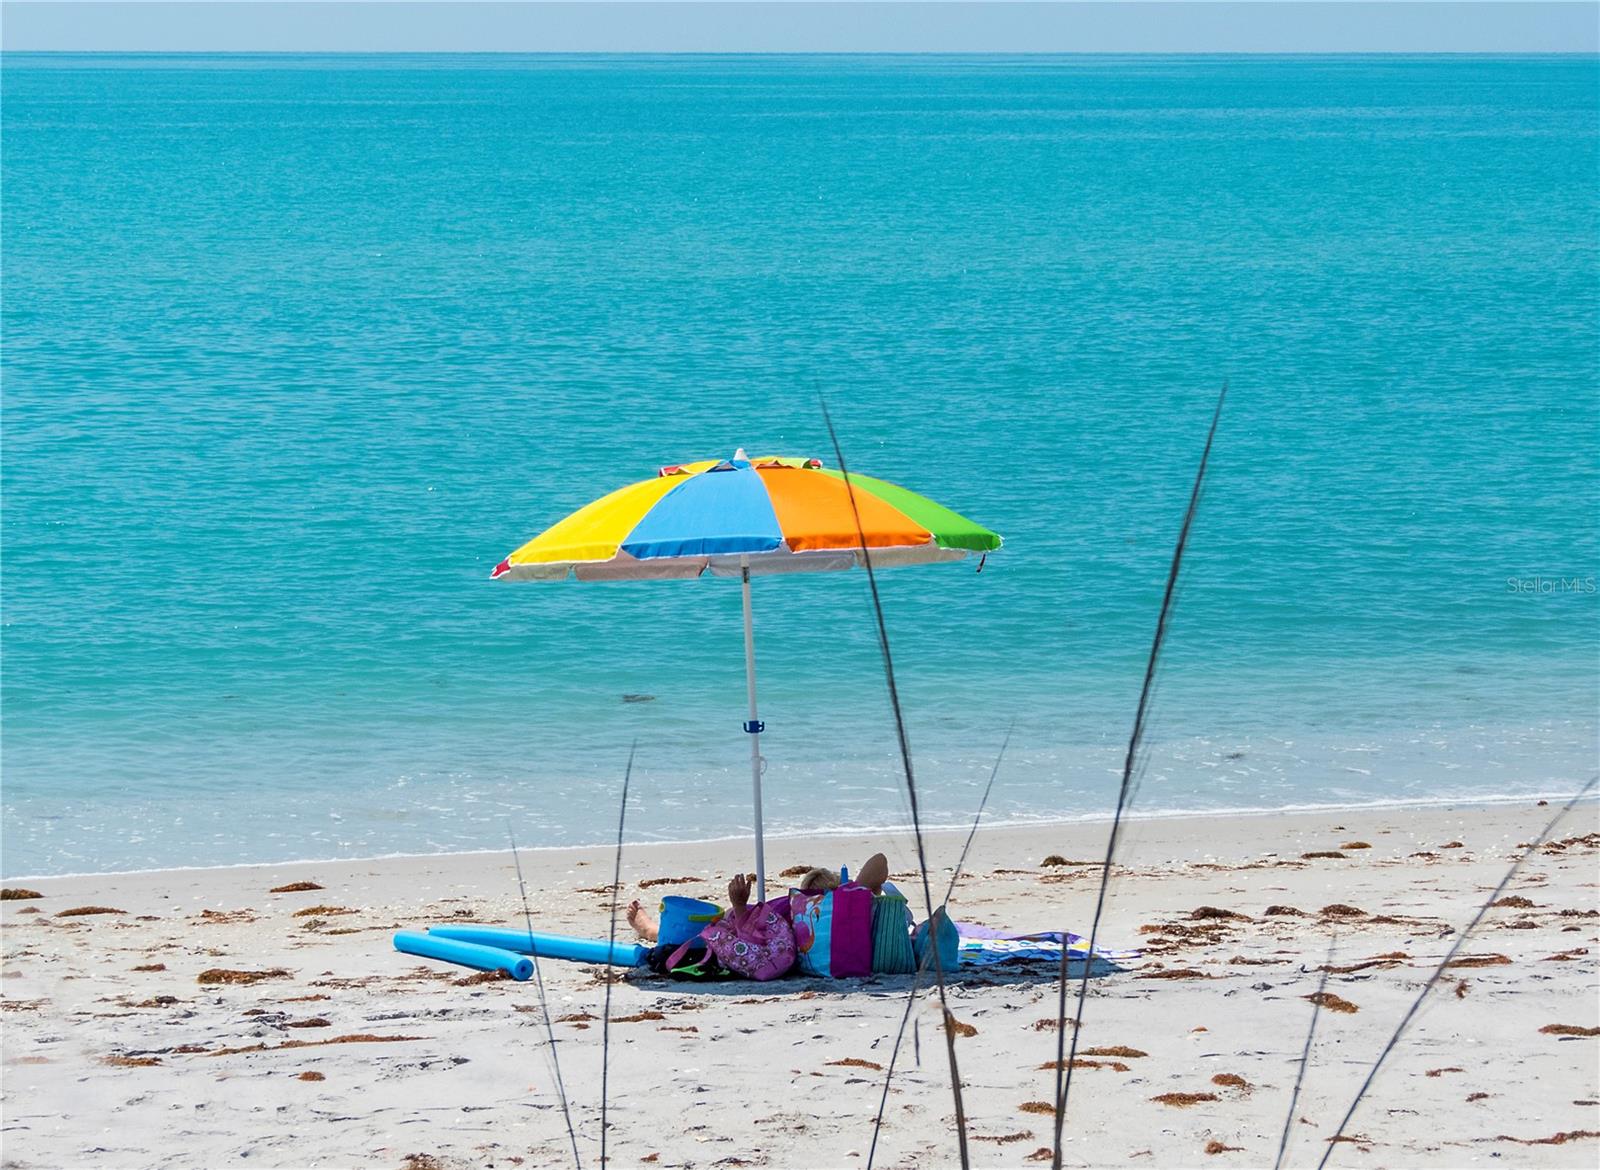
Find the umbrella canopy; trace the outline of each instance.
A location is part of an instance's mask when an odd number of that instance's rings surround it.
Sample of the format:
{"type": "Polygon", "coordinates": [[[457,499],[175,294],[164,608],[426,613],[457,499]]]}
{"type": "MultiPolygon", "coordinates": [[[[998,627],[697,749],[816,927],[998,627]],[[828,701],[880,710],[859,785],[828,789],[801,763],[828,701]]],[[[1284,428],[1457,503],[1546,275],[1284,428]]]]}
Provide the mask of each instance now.
{"type": "Polygon", "coordinates": [[[623,487],[578,510],[521,547],[494,568],[495,578],[609,580],[698,577],[707,571],[724,576],[786,572],[849,569],[859,562],[861,545],[866,544],[874,567],[943,561],[999,549],[1001,537],[945,507],[895,484],[853,473],[848,478],[813,459],[775,457],[747,458],[741,449],[732,459],[665,466],[654,478],[623,487]]]}
{"type": "Polygon", "coordinates": [[[619,489],[569,515],[497,564],[490,576],[514,580],[620,580],[694,578],[706,574],[742,577],[748,716],[742,727],[750,735],[758,899],[765,901],[761,782],[764,767],[758,739],[765,726],[758,717],[750,578],[759,574],[850,569],[862,561],[864,545],[873,568],[951,560],[1000,548],[1001,536],[922,496],[879,479],[825,469],[817,459],[778,457],[748,458],[741,448],[732,459],[663,466],[655,477],[619,489]]]}

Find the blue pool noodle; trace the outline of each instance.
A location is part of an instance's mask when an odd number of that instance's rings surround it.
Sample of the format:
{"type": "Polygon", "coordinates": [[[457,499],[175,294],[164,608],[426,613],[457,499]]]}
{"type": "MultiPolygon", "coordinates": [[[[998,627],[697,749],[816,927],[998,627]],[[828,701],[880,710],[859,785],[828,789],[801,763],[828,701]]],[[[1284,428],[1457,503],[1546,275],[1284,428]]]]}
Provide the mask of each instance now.
{"type": "Polygon", "coordinates": [[[515,981],[526,981],[534,973],[532,960],[522,955],[497,947],[412,931],[400,931],[393,936],[393,945],[397,951],[429,958],[439,959],[460,965],[487,971],[507,970],[515,981]]]}
{"type": "Polygon", "coordinates": [[[646,948],[634,943],[610,943],[599,940],[589,940],[530,932],[524,929],[471,926],[446,926],[429,927],[429,937],[485,947],[490,947],[548,958],[631,967],[640,966],[645,962],[646,948]]]}

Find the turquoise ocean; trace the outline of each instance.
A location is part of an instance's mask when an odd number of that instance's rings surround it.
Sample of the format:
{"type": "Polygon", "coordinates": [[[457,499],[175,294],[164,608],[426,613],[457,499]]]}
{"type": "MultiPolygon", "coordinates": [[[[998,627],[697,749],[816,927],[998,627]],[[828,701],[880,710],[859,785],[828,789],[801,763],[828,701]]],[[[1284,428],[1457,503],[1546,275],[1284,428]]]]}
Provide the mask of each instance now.
{"type": "MultiPolygon", "coordinates": [[[[1600,670],[1600,67],[1593,58],[1061,58],[155,57],[6,55],[3,72],[3,723],[3,871],[20,875],[490,848],[598,842],[614,833],[624,758],[638,741],[629,838],[689,840],[749,832],[739,589],[729,580],[615,585],[491,583],[495,562],[572,508],[668,463],[752,451],[832,458],[817,402],[826,393],[852,466],[933,496],[1006,536],[980,574],[974,562],[888,571],[880,578],[928,821],[969,819],[1008,726],[1015,728],[989,811],[998,822],[1108,813],[1174,539],[1219,384],[1232,386],[1160,678],[1138,810],[1196,811],[1515,797],[1570,792],[1596,765],[1600,670]]],[[[755,582],[769,832],[904,825],[907,811],[864,576],[856,572],[755,582]]]]}

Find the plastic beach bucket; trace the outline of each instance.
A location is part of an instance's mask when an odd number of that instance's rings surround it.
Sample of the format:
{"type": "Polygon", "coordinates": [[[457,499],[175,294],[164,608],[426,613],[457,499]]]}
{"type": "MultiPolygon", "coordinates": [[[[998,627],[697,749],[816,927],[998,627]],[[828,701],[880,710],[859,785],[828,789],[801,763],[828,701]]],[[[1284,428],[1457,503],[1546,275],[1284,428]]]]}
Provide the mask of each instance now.
{"type": "Polygon", "coordinates": [[[721,913],[720,907],[712,903],[678,896],[667,896],[661,901],[658,940],[658,944],[677,946],[697,936],[704,926],[715,920],[721,913]]]}

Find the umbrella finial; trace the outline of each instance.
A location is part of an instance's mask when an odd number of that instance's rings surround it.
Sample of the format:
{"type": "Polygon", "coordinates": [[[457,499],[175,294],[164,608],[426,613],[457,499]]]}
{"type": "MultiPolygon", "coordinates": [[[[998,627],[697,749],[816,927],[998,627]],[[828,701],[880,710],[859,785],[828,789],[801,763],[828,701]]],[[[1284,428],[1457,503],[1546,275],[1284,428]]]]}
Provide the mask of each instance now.
{"type": "Polygon", "coordinates": [[[736,451],[733,458],[735,462],[749,462],[749,458],[744,448],[740,447],[736,451]]]}

